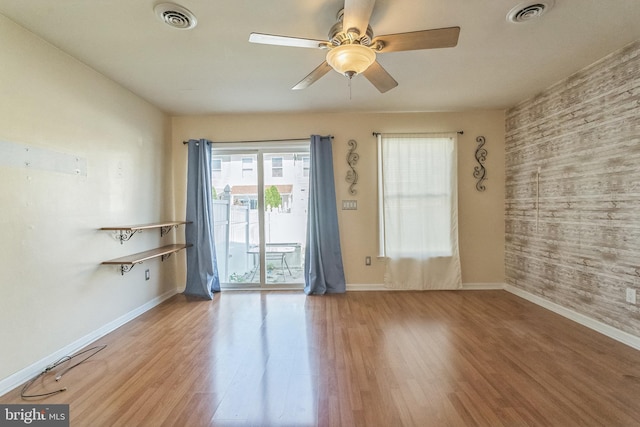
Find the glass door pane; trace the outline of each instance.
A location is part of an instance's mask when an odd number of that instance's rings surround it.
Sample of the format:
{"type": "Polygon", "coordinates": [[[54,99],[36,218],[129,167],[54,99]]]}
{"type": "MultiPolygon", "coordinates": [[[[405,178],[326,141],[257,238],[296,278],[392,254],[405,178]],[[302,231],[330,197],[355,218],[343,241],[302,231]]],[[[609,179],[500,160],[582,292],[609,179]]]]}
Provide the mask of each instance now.
{"type": "Polygon", "coordinates": [[[260,240],[258,200],[258,153],[243,153],[239,154],[212,155],[212,169],[214,232],[216,248],[216,256],[221,283],[225,285],[254,284],[260,284],[260,240]]]}
{"type": "Polygon", "coordinates": [[[263,157],[264,209],[265,272],[266,276],[265,282],[267,286],[304,283],[303,273],[306,233],[309,182],[308,178],[309,152],[264,152],[263,157]]]}

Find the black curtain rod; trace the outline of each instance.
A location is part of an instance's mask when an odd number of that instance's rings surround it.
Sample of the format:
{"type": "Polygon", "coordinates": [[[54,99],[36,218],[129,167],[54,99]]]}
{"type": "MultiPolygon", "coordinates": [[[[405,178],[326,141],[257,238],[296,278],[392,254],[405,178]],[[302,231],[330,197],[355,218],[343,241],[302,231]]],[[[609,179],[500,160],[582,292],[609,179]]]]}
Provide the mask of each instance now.
{"type": "MultiPolygon", "coordinates": [[[[252,143],[275,142],[284,142],[301,141],[309,139],[309,137],[303,137],[305,138],[300,138],[278,139],[257,140],[235,141],[212,141],[215,143],[221,143],[225,144],[234,143],[252,143]]],[[[183,144],[187,145],[189,141],[183,141],[183,144]]],[[[332,139],[335,137],[331,136],[329,137],[332,139]]]]}
{"type": "MultiPolygon", "coordinates": [[[[391,134],[433,134],[450,133],[448,132],[421,132],[401,133],[397,133],[391,132],[391,134]]],[[[383,135],[382,134],[384,133],[377,132],[373,132],[373,136],[383,135]]],[[[456,131],[457,134],[462,135],[464,134],[464,131],[460,130],[462,131],[456,131]]]]}

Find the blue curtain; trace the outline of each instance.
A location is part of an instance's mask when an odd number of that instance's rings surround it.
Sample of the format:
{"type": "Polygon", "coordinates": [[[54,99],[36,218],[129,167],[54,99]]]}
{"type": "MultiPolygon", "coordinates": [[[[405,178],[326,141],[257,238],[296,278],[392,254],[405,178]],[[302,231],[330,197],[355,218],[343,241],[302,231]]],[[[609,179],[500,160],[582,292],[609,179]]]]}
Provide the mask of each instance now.
{"type": "Polygon", "coordinates": [[[193,222],[186,225],[185,232],[186,242],[193,245],[187,249],[187,281],[184,294],[209,299],[213,299],[213,293],[220,291],[220,284],[216,258],[214,235],[212,205],[211,154],[211,141],[203,140],[189,140],[188,145],[187,199],[186,220],[193,222]]]}
{"type": "Polygon", "coordinates": [[[308,209],[307,238],[305,253],[305,286],[304,290],[306,294],[344,293],[346,289],[346,284],[342,259],[338,223],[334,177],[331,137],[323,137],[316,135],[312,135],[310,145],[309,207],[308,209]]]}

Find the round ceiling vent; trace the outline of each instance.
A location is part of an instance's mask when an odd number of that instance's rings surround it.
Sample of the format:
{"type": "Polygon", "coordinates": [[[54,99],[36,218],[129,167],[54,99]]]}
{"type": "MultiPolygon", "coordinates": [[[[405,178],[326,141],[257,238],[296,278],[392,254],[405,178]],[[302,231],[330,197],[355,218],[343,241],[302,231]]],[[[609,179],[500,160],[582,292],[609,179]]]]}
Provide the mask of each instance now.
{"type": "Polygon", "coordinates": [[[512,9],[507,16],[507,21],[515,23],[521,23],[530,21],[540,17],[554,6],[554,0],[545,0],[547,1],[535,2],[530,2],[522,3],[512,9]]]}
{"type": "Polygon", "coordinates": [[[181,6],[171,3],[162,3],[154,6],[154,11],[159,19],[171,27],[184,30],[194,28],[198,22],[194,14],[187,9],[181,6]]]}

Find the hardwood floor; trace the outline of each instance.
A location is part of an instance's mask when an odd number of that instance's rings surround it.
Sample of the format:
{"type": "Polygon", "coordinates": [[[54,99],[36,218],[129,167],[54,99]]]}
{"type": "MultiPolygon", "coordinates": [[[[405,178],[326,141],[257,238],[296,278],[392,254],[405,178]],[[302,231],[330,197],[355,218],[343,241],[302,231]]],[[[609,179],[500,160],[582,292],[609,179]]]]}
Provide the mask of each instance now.
{"type": "MultiPolygon", "coordinates": [[[[67,373],[58,384],[51,373],[33,387],[32,392],[68,387],[68,391],[36,403],[70,403],[71,426],[525,426],[640,426],[640,352],[503,291],[434,291],[430,292],[351,292],[346,294],[308,297],[300,292],[224,292],[211,301],[189,300],[180,294],[94,343],[109,345],[95,357],[67,373]]],[[[23,403],[18,389],[0,398],[0,403],[23,403]]]]}

